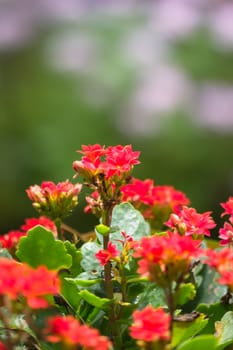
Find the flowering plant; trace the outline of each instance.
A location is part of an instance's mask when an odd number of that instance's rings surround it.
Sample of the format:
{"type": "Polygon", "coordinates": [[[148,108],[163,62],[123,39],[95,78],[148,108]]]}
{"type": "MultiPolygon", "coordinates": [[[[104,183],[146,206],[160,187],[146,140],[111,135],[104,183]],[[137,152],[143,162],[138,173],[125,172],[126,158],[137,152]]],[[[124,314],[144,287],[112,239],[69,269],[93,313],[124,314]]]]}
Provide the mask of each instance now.
{"type": "Polygon", "coordinates": [[[221,350],[233,343],[233,310],[232,303],[233,281],[233,196],[221,205],[227,220],[219,231],[219,240],[210,239],[211,231],[216,225],[210,212],[199,213],[193,208],[185,194],[171,186],[156,186],[152,179],[140,180],[132,176],[133,167],[139,163],[140,152],[133,151],[131,145],[106,147],[96,144],[82,147],[80,160],[74,161],[73,168],[78,182],[74,184],[68,180],[56,184],[49,180],[30,187],[25,191],[39,214],[39,218],[28,218],[19,230],[10,231],[0,237],[0,349],[16,350],[20,349],[59,350],[73,349],[94,350],[135,350],[139,349],[154,350],[189,350],[203,348],[221,350]],[[91,233],[82,233],[66,224],[64,220],[78,204],[78,196],[84,186],[88,187],[87,205],[84,210],[97,216],[99,221],[91,233]]]}

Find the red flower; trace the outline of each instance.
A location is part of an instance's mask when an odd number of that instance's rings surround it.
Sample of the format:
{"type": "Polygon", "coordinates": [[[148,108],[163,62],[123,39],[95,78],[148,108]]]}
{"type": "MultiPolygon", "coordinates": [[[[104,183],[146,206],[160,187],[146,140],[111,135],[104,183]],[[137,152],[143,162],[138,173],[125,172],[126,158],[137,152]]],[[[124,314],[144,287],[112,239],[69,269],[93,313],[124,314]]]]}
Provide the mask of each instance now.
{"type": "Polygon", "coordinates": [[[123,195],[122,201],[126,201],[135,202],[140,202],[147,205],[151,205],[152,206],[154,202],[154,200],[152,196],[152,192],[154,187],[154,183],[152,179],[147,179],[143,181],[139,179],[133,178],[131,183],[123,186],[121,187],[121,191],[123,195]]]}
{"type": "Polygon", "coordinates": [[[103,249],[102,249],[94,255],[96,256],[96,257],[99,261],[102,266],[106,265],[108,262],[118,256],[120,252],[117,250],[116,245],[115,246],[112,242],[108,242],[108,245],[107,250],[103,249]]]}
{"type": "Polygon", "coordinates": [[[60,282],[55,271],[49,271],[46,267],[42,266],[38,267],[37,269],[33,269],[27,265],[18,262],[12,259],[0,258],[0,295],[7,295],[11,299],[15,300],[18,296],[23,296],[26,298],[28,305],[32,308],[43,308],[48,306],[48,303],[45,297],[50,294],[55,294],[59,293],[60,287],[60,282]]]}
{"type": "Polygon", "coordinates": [[[220,276],[218,280],[220,284],[228,285],[232,292],[233,290],[233,250],[230,248],[224,248],[219,251],[214,250],[210,249],[207,249],[205,253],[206,257],[205,263],[212,267],[213,268],[218,272],[220,276]]]}
{"type": "Polygon", "coordinates": [[[230,219],[229,219],[232,224],[233,224],[233,197],[229,197],[228,201],[223,203],[220,203],[220,205],[226,210],[220,215],[222,216],[226,215],[230,215],[230,219]]]}
{"type": "Polygon", "coordinates": [[[5,344],[0,341],[0,350],[8,350],[5,344]]]}
{"type": "Polygon", "coordinates": [[[172,228],[182,234],[189,235],[203,235],[210,236],[210,229],[214,228],[216,225],[210,215],[212,212],[206,212],[202,214],[197,213],[195,209],[184,206],[181,211],[176,214],[171,214],[169,219],[166,223],[167,226],[172,228]]]}
{"type": "Polygon", "coordinates": [[[233,226],[229,223],[225,222],[224,225],[224,227],[219,230],[219,238],[221,239],[220,243],[221,245],[225,245],[233,243],[233,226]]]}
{"type": "Polygon", "coordinates": [[[108,179],[116,175],[120,176],[131,171],[134,165],[139,163],[138,159],[140,152],[134,152],[131,145],[121,146],[122,145],[114,146],[110,146],[107,148],[98,144],[93,145],[82,146],[82,151],[77,151],[84,155],[80,161],[73,161],[73,169],[87,180],[92,182],[95,177],[101,174],[105,176],[108,179]]]}
{"type": "Polygon", "coordinates": [[[25,236],[26,234],[26,232],[16,231],[9,231],[8,233],[0,236],[0,244],[2,247],[10,250],[16,247],[21,237],[25,236]]]}
{"type": "Polygon", "coordinates": [[[29,218],[25,220],[25,224],[21,226],[21,229],[27,232],[29,230],[34,227],[38,225],[40,225],[48,229],[52,232],[53,232],[55,236],[57,235],[57,231],[56,226],[54,222],[48,218],[44,216],[40,216],[39,218],[29,218]]]}
{"type": "Polygon", "coordinates": [[[78,203],[78,195],[81,190],[82,186],[80,183],[75,185],[66,180],[65,182],[61,182],[57,184],[50,181],[46,181],[41,184],[41,186],[35,185],[30,187],[26,191],[28,195],[29,199],[33,200],[33,206],[41,213],[54,219],[62,217],[69,215],[71,211],[78,203]]]}
{"type": "Polygon", "coordinates": [[[163,185],[165,186],[156,186],[154,187],[152,192],[153,200],[153,205],[164,206],[169,206],[171,209],[173,211],[182,206],[190,204],[190,200],[187,198],[183,192],[176,190],[173,186],[169,186],[163,185]]]}
{"type": "Polygon", "coordinates": [[[162,286],[166,286],[172,282],[178,280],[188,272],[191,266],[193,259],[199,257],[201,253],[199,246],[201,241],[194,240],[190,237],[186,236],[181,236],[174,233],[168,232],[168,236],[159,236],[143,237],[139,245],[135,247],[134,257],[139,258],[138,265],[139,265],[138,272],[142,275],[147,277],[151,280],[162,286]]]}
{"type": "Polygon", "coordinates": [[[116,175],[120,176],[122,173],[126,173],[131,171],[134,165],[138,164],[140,163],[138,159],[140,152],[137,152],[139,151],[134,152],[131,145],[129,145],[123,146],[120,145],[116,146],[111,146],[107,148],[106,158],[106,162],[105,166],[106,170],[106,177],[108,178],[113,176],[116,175]]]}
{"type": "Polygon", "coordinates": [[[46,336],[47,340],[53,343],[61,342],[68,345],[79,345],[84,347],[88,350],[105,350],[110,349],[111,343],[108,338],[99,334],[98,330],[91,328],[86,325],[81,325],[78,320],[71,316],[61,317],[63,316],[56,316],[48,319],[48,326],[45,331],[48,335],[46,336]]]}
{"type": "Polygon", "coordinates": [[[170,326],[170,322],[171,320],[169,315],[161,308],[155,309],[150,305],[142,310],[136,310],[133,314],[133,323],[130,329],[130,333],[132,338],[146,342],[158,341],[162,340],[163,341],[168,341],[170,338],[170,334],[169,330],[170,326]]]}

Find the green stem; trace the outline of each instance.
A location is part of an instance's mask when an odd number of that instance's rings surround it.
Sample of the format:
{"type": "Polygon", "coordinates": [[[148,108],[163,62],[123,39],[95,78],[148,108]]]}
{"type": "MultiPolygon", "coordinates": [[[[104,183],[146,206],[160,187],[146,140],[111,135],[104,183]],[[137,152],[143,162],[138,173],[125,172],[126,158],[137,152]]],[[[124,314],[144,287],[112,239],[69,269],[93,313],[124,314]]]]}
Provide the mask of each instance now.
{"type": "Polygon", "coordinates": [[[58,238],[59,240],[63,240],[62,227],[62,222],[60,218],[56,218],[58,219],[54,219],[56,220],[54,221],[57,229],[58,238]]]}
{"type": "Polygon", "coordinates": [[[172,285],[170,282],[166,291],[166,295],[167,303],[171,319],[170,326],[170,333],[172,336],[173,320],[175,308],[174,305],[174,301],[172,289],[172,285]]]}

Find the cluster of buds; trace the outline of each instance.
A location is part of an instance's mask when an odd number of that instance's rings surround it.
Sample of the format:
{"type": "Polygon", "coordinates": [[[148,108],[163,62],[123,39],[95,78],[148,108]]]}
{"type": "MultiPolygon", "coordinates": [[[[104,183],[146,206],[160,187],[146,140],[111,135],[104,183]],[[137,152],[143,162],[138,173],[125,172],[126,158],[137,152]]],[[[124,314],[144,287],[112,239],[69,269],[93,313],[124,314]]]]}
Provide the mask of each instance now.
{"type": "Polygon", "coordinates": [[[41,214],[49,217],[52,219],[62,218],[68,216],[77,205],[78,203],[78,195],[81,190],[82,186],[81,184],[73,184],[67,180],[56,184],[51,181],[42,182],[41,186],[36,185],[28,187],[30,188],[25,191],[31,201],[32,199],[34,208],[41,214]]]}

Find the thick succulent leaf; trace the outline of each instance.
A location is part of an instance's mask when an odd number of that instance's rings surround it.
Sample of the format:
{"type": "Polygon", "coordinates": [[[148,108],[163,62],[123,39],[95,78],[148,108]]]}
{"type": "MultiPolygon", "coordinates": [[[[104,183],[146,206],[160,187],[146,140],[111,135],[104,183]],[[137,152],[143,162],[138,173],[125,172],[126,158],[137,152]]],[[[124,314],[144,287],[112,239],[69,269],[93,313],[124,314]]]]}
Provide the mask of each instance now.
{"type": "Polygon", "coordinates": [[[47,230],[43,227],[39,225],[28,231],[27,236],[21,238],[20,240],[18,249],[16,253],[17,257],[23,262],[25,262],[34,268],[43,265],[52,270],[56,270],[65,269],[70,267],[72,263],[72,259],[71,255],[67,253],[64,243],[60,241],[55,239],[51,231],[47,230]]]}
{"type": "Polygon", "coordinates": [[[233,313],[232,311],[228,311],[222,318],[221,321],[217,321],[215,324],[216,331],[219,338],[219,343],[218,349],[223,349],[230,344],[232,344],[233,342],[233,313]]]}
{"type": "MultiPolygon", "coordinates": [[[[136,240],[140,240],[144,236],[150,235],[150,226],[145,220],[142,214],[137,210],[129,203],[122,203],[115,206],[112,213],[112,218],[110,230],[110,240],[116,243],[118,249],[121,249],[122,247],[121,243],[116,240],[122,240],[122,236],[121,232],[123,231],[132,236],[136,240]]],[[[103,237],[96,231],[97,236],[101,243],[103,241],[103,237]]]]}
{"type": "Polygon", "coordinates": [[[189,339],[176,348],[176,350],[201,350],[203,349],[214,350],[216,349],[217,341],[216,337],[212,335],[201,335],[203,336],[198,336],[194,338],[189,339]]]}

